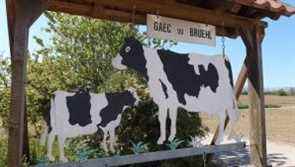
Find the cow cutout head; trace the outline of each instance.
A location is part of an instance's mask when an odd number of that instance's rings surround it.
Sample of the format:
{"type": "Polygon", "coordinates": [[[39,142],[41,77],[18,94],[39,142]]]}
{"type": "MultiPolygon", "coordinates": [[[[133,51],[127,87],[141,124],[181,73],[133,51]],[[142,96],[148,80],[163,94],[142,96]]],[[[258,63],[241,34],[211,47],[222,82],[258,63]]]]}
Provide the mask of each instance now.
{"type": "Polygon", "coordinates": [[[142,44],[138,40],[133,37],[129,37],[131,38],[126,38],[124,43],[116,57],[112,60],[112,66],[117,69],[122,70],[124,70],[128,68],[132,69],[144,76],[147,80],[148,76],[147,78],[146,60],[144,54],[144,50],[142,44]]]}

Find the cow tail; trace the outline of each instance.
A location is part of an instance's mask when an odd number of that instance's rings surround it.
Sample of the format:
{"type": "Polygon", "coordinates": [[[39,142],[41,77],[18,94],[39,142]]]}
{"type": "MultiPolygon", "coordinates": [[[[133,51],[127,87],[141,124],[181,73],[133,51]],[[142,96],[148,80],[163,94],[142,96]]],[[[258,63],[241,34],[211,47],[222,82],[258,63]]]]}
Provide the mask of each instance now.
{"type": "Polygon", "coordinates": [[[233,77],[232,67],[228,57],[226,55],[224,58],[224,64],[227,70],[230,84],[232,88],[234,88],[233,77]]]}

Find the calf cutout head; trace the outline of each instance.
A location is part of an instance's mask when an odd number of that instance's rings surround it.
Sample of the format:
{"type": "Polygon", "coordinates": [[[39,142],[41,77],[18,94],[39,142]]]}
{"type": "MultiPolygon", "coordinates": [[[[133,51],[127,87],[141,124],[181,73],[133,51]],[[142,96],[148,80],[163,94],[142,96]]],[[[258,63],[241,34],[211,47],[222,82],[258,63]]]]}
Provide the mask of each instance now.
{"type": "Polygon", "coordinates": [[[135,106],[136,104],[137,106],[138,100],[139,100],[135,90],[134,89],[130,89],[122,92],[111,93],[107,93],[105,94],[108,104],[106,107],[101,110],[100,115],[102,120],[98,125],[98,127],[106,127],[112,121],[116,120],[120,114],[125,111],[126,108],[135,106]]]}

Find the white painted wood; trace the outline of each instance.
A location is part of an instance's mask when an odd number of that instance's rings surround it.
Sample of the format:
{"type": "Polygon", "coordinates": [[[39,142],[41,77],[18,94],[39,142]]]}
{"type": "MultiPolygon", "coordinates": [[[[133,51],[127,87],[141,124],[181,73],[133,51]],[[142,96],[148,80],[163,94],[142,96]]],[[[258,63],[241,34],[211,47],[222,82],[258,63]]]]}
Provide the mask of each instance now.
{"type": "Polygon", "coordinates": [[[171,18],[161,16],[157,15],[147,15],[147,33],[149,37],[166,39],[192,43],[205,44],[203,45],[215,46],[216,44],[216,30],[215,26],[204,24],[187,21],[171,18]]]}

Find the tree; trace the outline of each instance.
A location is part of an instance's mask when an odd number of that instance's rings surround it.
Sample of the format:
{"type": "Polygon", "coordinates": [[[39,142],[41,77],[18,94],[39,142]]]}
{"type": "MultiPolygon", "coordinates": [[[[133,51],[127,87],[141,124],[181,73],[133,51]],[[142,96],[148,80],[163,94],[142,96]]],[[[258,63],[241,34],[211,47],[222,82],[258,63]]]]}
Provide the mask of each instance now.
{"type": "Polygon", "coordinates": [[[1,117],[0,124],[1,127],[6,127],[7,120],[9,112],[9,108],[10,92],[10,60],[2,55],[0,55],[0,113],[1,117]]]}

